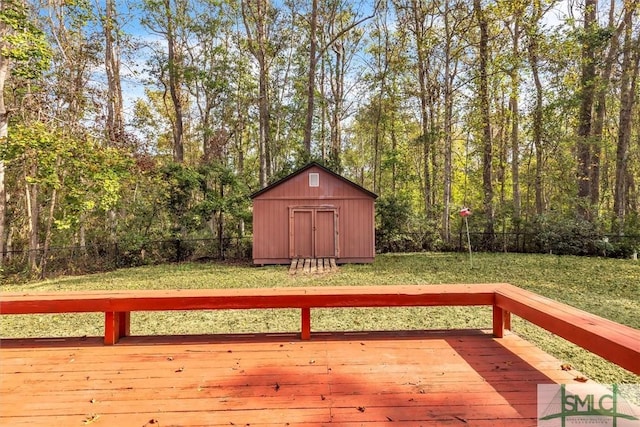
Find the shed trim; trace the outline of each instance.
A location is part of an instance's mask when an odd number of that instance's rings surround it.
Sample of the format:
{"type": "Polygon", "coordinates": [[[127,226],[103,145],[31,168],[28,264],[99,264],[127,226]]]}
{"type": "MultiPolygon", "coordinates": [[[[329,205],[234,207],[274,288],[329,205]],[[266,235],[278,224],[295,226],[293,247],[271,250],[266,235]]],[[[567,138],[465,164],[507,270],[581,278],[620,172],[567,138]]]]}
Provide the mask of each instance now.
{"type": "Polygon", "coordinates": [[[250,195],[250,198],[253,199],[267,192],[288,180],[298,175],[315,166],[319,168],[340,180],[356,188],[374,199],[375,199],[379,196],[356,183],[342,176],[320,164],[316,162],[311,162],[283,178],[250,195]]]}

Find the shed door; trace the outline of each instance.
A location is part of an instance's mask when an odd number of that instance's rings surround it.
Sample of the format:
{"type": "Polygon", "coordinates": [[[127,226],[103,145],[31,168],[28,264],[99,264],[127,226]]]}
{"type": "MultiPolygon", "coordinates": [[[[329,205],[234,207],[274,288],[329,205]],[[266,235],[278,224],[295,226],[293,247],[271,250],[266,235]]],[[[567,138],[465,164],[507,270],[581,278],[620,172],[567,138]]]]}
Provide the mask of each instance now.
{"type": "Polygon", "coordinates": [[[337,238],[338,229],[337,224],[337,210],[324,208],[295,208],[291,210],[290,221],[290,257],[295,258],[307,258],[338,257],[337,238]]]}
{"type": "Polygon", "coordinates": [[[313,210],[294,210],[293,215],[293,250],[292,257],[297,258],[309,258],[314,256],[313,251],[313,220],[313,210]]]}
{"type": "Polygon", "coordinates": [[[335,210],[319,210],[315,212],[315,257],[319,258],[324,257],[336,257],[336,241],[335,218],[335,210]]]}

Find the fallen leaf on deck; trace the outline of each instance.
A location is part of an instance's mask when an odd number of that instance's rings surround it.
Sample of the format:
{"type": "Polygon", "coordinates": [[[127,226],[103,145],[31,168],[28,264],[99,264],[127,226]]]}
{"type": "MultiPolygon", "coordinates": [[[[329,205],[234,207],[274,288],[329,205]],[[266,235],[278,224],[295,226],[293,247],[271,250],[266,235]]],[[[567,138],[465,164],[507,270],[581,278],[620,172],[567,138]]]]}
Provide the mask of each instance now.
{"type": "Polygon", "coordinates": [[[390,417],[388,416],[386,417],[388,421],[393,422],[393,419],[390,417]]]}
{"type": "Polygon", "coordinates": [[[90,403],[96,403],[96,399],[94,398],[93,397],[90,401],[90,403]]]}
{"type": "Polygon", "coordinates": [[[170,356],[168,357],[167,358],[168,361],[172,361],[175,359],[171,356],[170,356]]]}
{"type": "Polygon", "coordinates": [[[583,382],[583,383],[588,381],[588,379],[582,376],[577,376],[579,377],[575,377],[574,380],[579,382],[583,382]]]}
{"type": "Polygon", "coordinates": [[[184,371],[184,367],[181,367],[179,368],[174,372],[182,372],[184,371]]]}
{"type": "Polygon", "coordinates": [[[561,369],[564,371],[569,371],[573,369],[572,365],[571,365],[567,363],[561,365],[561,369]]]}
{"type": "Polygon", "coordinates": [[[358,411],[363,413],[364,411],[365,413],[366,408],[361,406],[359,407],[357,407],[357,409],[358,411]]]}
{"type": "Polygon", "coordinates": [[[88,425],[86,424],[90,424],[98,420],[100,416],[101,415],[96,414],[92,414],[90,415],[89,415],[84,419],[83,424],[88,425]]]}
{"type": "Polygon", "coordinates": [[[274,387],[274,389],[277,393],[278,390],[279,392],[280,386],[277,382],[274,387]]]}
{"type": "Polygon", "coordinates": [[[467,420],[461,417],[457,416],[455,416],[455,418],[465,423],[467,423],[467,420]]]}

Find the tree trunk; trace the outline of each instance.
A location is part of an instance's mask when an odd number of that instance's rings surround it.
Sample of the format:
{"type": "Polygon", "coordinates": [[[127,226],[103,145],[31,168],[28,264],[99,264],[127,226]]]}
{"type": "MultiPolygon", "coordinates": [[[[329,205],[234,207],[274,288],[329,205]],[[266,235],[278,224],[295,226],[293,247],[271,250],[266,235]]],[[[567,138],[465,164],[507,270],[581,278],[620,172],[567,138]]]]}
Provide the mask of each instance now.
{"type": "Polygon", "coordinates": [[[318,0],[312,0],[312,9],[310,19],[309,60],[309,65],[307,87],[307,102],[304,133],[304,153],[307,157],[306,161],[311,158],[311,144],[314,112],[315,92],[315,76],[318,58],[317,57],[317,40],[316,40],[318,12],[318,0]]]}
{"type": "Polygon", "coordinates": [[[597,23],[596,18],[597,0],[585,0],[584,13],[584,25],[585,39],[582,46],[582,67],[580,80],[581,94],[581,100],[576,147],[577,158],[578,214],[582,219],[591,220],[590,196],[591,190],[590,182],[591,174],[590,168],[591,160],[591,146],[592,114],[596,73],[594,37],[593,32],[597,23]]]}
{"type": "Polygon", "coordinates": [[[536,90],[532,129],[533,135],[533,144],[535,152],[536,161],[535,178],[535,210],[537,215],[542,215],[544,211],[543,178],[543,149],[542,145],[543,135],[543,92],[542,85],[539,74],[539,53],[537,23],[534,23],[534,28],[530,29],[529,40],[529,60],[536,90]]]}
{"type": "Polygon", "coordinates": [[[375,98],[376,103],[375,108],[373,144],[374,151],[373,168],[374,166],[373,183],[373,189],[374,193],[378,193],[380,186],[377,173],[380,168],[380,160],[381,142],[383,138],[383,128],[382,124],[383,106],[384,100],[387,93],[387,82],[389,67],[389,53],[390,49],[388,35],[385,27],[384,36],[384,59],[382,64],[378,64],[382,66],[382,72],[380,72],[378,91],[375,98]]]}
{"type": "Polygon", "coordinates": [[[449,0],[446,0],[443,19],[445,32],[444,65],[444,115],[443,122],[444,144],[443,175],[443,201],[442,224],[441,234],[444,242],[450,243],[451,239],[451,208],[453,177],[453,110],[454,98],[453,84],[455,76],[457,72],[457,65],[458,61],[453,56],[452,38],[455,37],[451,27],[450,16],[450,9],[449,0]]]}
{"type": "Polygon", "coordinates": [[[122,95],[120,71],[120,58],[118,28],[115,28],[116,22],[116,13],[114,0],[106,0],[103,28],[105,39],[105,67],[108,86],[107,101],[107,131],[108,141],[111,145],[122,143],[124,136],[123,101],[122,95]]]}
{"type": "MultiPolygon", "coordinates": [[[[50,246],[54,216],[56,206],[57,196],[57,188],[58,187],[54,186],[52,192],[48,216],[46,220],[45,236],[42,251],[42,256],[40,262],[40,280],[44,280],[46,276],[47,261],[49,248],[50,246]]],[[[56,170],[59,170],[61,162],[60,156],[56,160],[56,170]]]]}
{"type": "Polygon", "coordinates": [[[479,106],[482,126],[483,168],[483,205],[485,216],[485,235],[486,243],[490,248],[493,244],[494,234],[494,214],[493,201],[494,195],[492,183],[493,179],[492,174],[492,163],[493,155],[491,123],[490,122],[490,107],[488,73],[488,63],[489,57],[488,42],[489,40],[487,19],[481,5],[481,0],[474,0],[474,10],[480,31],[479,50],[479,106]]]}
{"type": "MultiPolygon", "coordinates": [[[[38,236],[39,228],[39,205],[38,198],[39,188],[37,183],[30,184],[26,183],[25,186],[25,193],[27,220],[29,243],[28,266],[30,273],[36,272],[38,266],[37,259],[39,248],[39,240],[38,236]]],[[[31,168],[30,172],[31,176],[36,176],[37,168],[34,164],[31,168]]]]}
{"type": "MultiPolygon", "coordinates": [[[[606,102],[607,96],[610,92],[610,82],[613,69],[613,65],[619,53],[619,42],[620,36],[625,24],[624,19],[612,36],[609,48],[604,63],[603,71],[599,77],[595,105],[595,115],[592,132],[593,144],[593,150],[591,154],[590,169],[590,200],[591,204],[596,210],[596,216],[598,211],[598,206],[600,202],[600,173],[601,155],[603,144],[603,136],[606,108],[606,102]]],[[[609,19],[609,28],[613,28],[615,19],[615,0],[611,0],[610,4],[609,19]]]]}
{"type": "Polygon", "coordinates": [[[173,147],[174,161],[181,164],[184,160],[184,122],[182,89],[181,91],[182,80],[181,76],[183,67],[182,60],[182,56],[177,45],[177,38],[174,26],[174,15],[171,9],[170,0],[164,0],[165,14],[167,21],[166,36],[167,40],[168,56],[169,89],[173,107],[173,147]]]}
{"type": "Polygon", "coordinates": [[[335,55],[335,70],[331,84],[332,90],[332,94],[334,101],[331,113],[331,141],[330,156],[331,162],[338,172],[340,169],[340,160],[342,132],[341,128],[344,98],[344,77],[346,65],[346,57],[343,43],[338,39],[334,44],[332,48],[335,55]]]}
{"type": "Polygon", "coordinates": [[[423,153],[423,199],[426,216],[429,216],[432,207],[431,188],[431,151],[433,142],[431,128],[433,125],[430,120],[429,113],[430,104],[429,83],[429,71],[428,56],[424,48],[426,28],[423,21],[424,17],[420,6],[416,0],[412,0],[411,3],[412,22],[417,56],[419,99],[420,103],[421,133],[423,153]]]}
{"type": "Polygon", "coordinates": [[[242,8],[242,16],[247,37],[249,50],[258,62],[259,72],[259,97],[258,101],[259,115],[259,139],[258,143],[259,159],[259,182],[261,188],[265,187],[271,174],[271,143],[270,139],[271,135],[270,126],[271,118],[269,88],[268,39],[268,31],[267,24],[269,4],[268,0],[243,0],[241,4],[242,8]]]}
{"type": "MultiPolygon", "coordinates": [[[[519,171],[520,156],[519,137],[519,127],[520,123],[519,106],[519,91],[520,83],[518,65],[513,68],[510,72],[511,85],[509,97],[509,108],[511,119],[511,130],[510,134],[511,150],[511,165],[513,208],[513,221],[516,233],[520,231],[521,215],[521,201],[519,171]]],[[[521,30],[520,25],[520,14],[516,18],[512,35],[512,54],[517,64],[520,64],[520,50],[519,43],[521,30]]]]}
{"type": "Polygon", "coordinates": [[[625,34],[623,52],[622,73],[620,85],[620,92],[621,96],[620,105],[617,148],[616,153],[616,166],[614,196],[614,231],[623,232],[627,206],[628,178],[629,173],[628,166],[629,153],[632,129],[632,113],[636,95],[635,90],[640,58],[640,49],[636,46],[640,40],[633,40],[632,33],[632,25],[633,9],[625,11],[625,34]]]}
{"type": "MultiPolygon", "coordinates": [[[[4,96],[5,90],[5,83],[8,79],[10,74],[9,67],[9,59],[3,55],[4,42],[5,38],[9,31],[7,25],[0,19],[0,144],[4,144],[8,134],[8,123],[9,113],[6,108],[4,96]]],[[[5,252],[6,216],[6,208],[7,198],[5,186],[5,164],[2,156],[0,158],[0,267],[3,265],[5,252]]]]}

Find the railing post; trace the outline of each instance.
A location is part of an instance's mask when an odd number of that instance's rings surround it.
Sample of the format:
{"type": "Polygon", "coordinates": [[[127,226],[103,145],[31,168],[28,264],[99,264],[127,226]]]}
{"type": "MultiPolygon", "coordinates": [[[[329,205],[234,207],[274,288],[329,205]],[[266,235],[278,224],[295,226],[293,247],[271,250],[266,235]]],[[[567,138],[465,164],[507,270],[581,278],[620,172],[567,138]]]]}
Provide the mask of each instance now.
{"type": "Polygon", "coordinates": [[[116,314],[119,316],[118,322],[119,330],[119,337],[125,337],[130,335],[130,317],[131,313],[129,312],[120,312],[116,314]]]}
{"type": "Polygon", "coordinates": [[[493,309],[493,336],[496,338],[501,338],[504,336],[505,314],[504,310],[498,306],[494,302],[493,309]]]}
{"type": "Polygon", "coordinates": [[[105,312],[104,345],[114,345],[119,340],[120,326],[120,318],[119,313],[115,312],[105,312]]]}
{"type": "Polygon", "coordinates": [[[311,332],[311,324],[310,307],[302,307],[301,310],[301,340],[309,340],[311,332]]]}
{"type": "Polygon", "coordinates": [[[117,343],[121,337],[128,336],[130,335],[130,312],[105,312],[104,345],[113,345],[117,343]]]}

